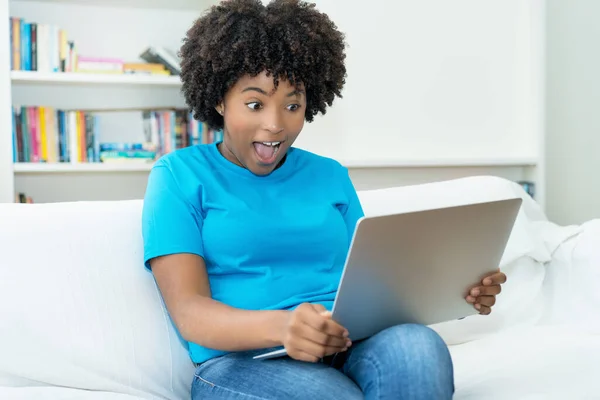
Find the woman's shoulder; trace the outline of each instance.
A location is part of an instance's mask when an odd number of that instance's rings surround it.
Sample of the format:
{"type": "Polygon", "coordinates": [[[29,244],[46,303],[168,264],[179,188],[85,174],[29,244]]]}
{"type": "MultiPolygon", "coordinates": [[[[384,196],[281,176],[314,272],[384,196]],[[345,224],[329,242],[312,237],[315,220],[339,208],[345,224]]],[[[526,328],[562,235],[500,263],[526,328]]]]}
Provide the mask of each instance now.
{"type": "Polygon", "coordinates": [[[190,170],[199,171],[205,169],[210,170],[212,167],[210,163],[210,159],[207,157],[208,147],[209,145],[195,145],[175,150],[160,157],[152,168],[167,168],[175,175],[183,173],[190,170]]]}
{"type": "Polygon", "coordinates": [[[183,199],[196,208],[201,208],[199,194],[200,188],[206,184],[211,182],[212,177],[215,175],[212,171],[214,167],[205,153],[204,145],[196,145],[173,151],[162,156],[157,160],[152,168],[148,182],[148,188],[146,192],[146,198],[150,198],[157,193],[161,195],[166,192],[171,193],[176,193],[183,199]],[[168,187],[170,190],[163,190],[168,187]]]}

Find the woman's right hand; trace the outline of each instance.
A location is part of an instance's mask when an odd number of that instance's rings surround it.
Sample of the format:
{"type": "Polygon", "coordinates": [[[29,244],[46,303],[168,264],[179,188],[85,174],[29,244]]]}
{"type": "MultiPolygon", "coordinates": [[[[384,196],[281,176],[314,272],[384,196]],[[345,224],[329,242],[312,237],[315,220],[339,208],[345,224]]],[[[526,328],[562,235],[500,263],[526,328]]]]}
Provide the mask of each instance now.
{"type": "Polygon", "coordinates": [[[317,304],[303,303],[288,314],[284,329],[282,342],[289,356],[293,359],[310,362],[316,362],[326,356],[345,351],[350,347],[352,343],[348,337],[348,331],[331,318],[331,313],[326,310],[322,305],[317,304]]]}

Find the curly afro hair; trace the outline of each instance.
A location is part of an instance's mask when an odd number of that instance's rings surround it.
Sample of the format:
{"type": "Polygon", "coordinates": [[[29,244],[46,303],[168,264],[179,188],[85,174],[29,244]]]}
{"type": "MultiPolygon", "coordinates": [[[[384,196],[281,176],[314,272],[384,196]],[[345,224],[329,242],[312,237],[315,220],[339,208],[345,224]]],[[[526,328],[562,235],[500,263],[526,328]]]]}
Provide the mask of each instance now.
{"type": "Polygon", "coordinates": [[[335,97],[340,97],[346,79],[344,36],[326,14],[319,12],[313,4],[297,0],[275,0],[265,6],[258,0],[228,0],[210,8],[187,32],[180,50],[181,66],[182,93],[195,119],[205,122],[210,128],[223,129],[223,118],[215,109],[230,88],[244,75],[256,76],[265,70],[273,79],[276,88],[281,77],[287,80],[293,85],[305,84],[306,104],[305,120],[311,123],[318,112],[325,114],[327,106],[331,106],[335,97]]]}

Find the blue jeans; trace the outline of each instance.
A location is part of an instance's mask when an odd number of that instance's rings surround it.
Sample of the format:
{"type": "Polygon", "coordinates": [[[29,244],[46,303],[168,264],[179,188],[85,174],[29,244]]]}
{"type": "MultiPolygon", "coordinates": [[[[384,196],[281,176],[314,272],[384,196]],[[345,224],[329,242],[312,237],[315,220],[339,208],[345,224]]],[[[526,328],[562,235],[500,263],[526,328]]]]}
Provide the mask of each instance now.
{"type": "Polygon", "coordinates": [[[192,399],[237,399],[242,400],[257,399],[322,399],[348,400],[355,399],[451,399],[454,391],[453,367],[448,348],[436,332],[422,325],[406,324],[387,329],[370,338],[357,342],[345,353],[339,354],[326,362],[308,363],[294,360],[288,357],[266,360],[252,360],[253,356],[265,351],[237,352],[209,360],[197,367],[192,387],[192,399]]]}

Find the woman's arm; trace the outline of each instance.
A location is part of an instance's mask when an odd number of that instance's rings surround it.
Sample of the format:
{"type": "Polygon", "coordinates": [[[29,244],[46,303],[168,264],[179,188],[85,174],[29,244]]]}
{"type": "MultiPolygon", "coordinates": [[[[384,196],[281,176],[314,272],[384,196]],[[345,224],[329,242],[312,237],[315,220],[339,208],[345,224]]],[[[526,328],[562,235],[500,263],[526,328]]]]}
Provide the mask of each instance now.
{"type": "Polygon", "coordinates": [[[285,311],[249,311],[233,308],[212,299],[204,260],[198,255],[182,253],[158,257],[151,260],[150,265],[168,310],[181,335],[186,340],[209,348],[226,351],[238,351],[281,346],[289,312],[285,311]]]}
{"type": "Polygon", "coordinates": [[[158,257],[149,261],[168,310],[184,340],[217,350],[228,351],[241,351],[280,346],[284,345],[289,356],[295,359],[311,362],[315,362],[327,355],[346,350],[351,344],[346,330],[330,318],[330,314],[321,305],[302,304],[293,311],[249,311],[230,307],[211,298],[209,282],[203,258],[193,254],[182,253],[158,257]]]}

